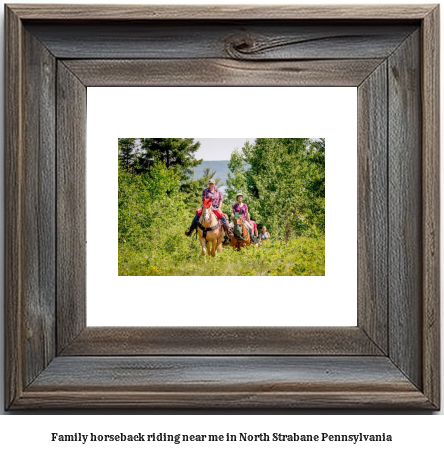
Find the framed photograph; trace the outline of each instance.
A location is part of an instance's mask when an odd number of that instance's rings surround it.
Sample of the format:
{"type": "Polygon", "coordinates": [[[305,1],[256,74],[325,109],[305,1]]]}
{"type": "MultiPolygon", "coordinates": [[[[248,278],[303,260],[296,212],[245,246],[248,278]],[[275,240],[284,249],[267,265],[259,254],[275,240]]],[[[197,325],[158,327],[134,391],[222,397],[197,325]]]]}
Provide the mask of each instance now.
{"type": "MultiPolygon", "coordinates": [[[[8,410],[43,408],[319,408],[382,408],[438,410],[440,406],[439,299],[439,11],[438,5],[366,6],[161,6],[35,5],[7,5],[5,11],[6,75],[6,228],[6,404],[8,410]],[[200,326],[196,325],[90,326],[86,324],[86,309],[94,298],[87,293],[86,200],[87,88],[100,87],[287,87],[357,87],[357,326],[301,326],[287,319],[286,326],[200,326]]],[[[152,299],[153,312],[163,302],[152,299]]],[[[339,300],[330,298],[332,308],[339,300]]]]}
{"type": "Polygon", "coordinates": [[[87,326],[286,326],[290,320],[301,326],[357,326],[356,260],[357,256],[357,89],[352,87],[93,87],[87,89],[87,273],[87,326]],[[221,208],[231,226],[236,196],[241,191],[251,219],[257,222],[259,230],[271,233],[271,240],[238,251],[236,235],[224,237],[214,259],[203,255],[199,235],[196,231],[189,238],[184,234],[197,219],[193,218],[211,184],[200,181],[206,170],[215,180],[214,188],[223,196],[221,208]],[[197,166],[171,165],[180,145],[187,151],[191,143],[188,155],[204,162],[197,166]],[[148,131],[185,137],[158,139],[136,138],[140,133],[148,131]],[[120,167],[109,155],[120,141],[120,167]],[[239,138],[244,131],[260,133],[268,138],[239,138]],[[327,157],[323,139],[311,139],[321,133],[327,137],[327,157]],[[165,150],[156,164],[149,158],[165,150]],[[152,306],[156,299],[162,299],[162,306],[152,306]],[[331,300],[338,300],[340,305],[331,306],[331,300]],[[114,248],[118,236],[119,250],[114,248]],[[325,192],[329,202],[325,208],[325,192]],[[287,133],[297,137],[282,137],[287,133]],[[120,272],[116,278],[116,263],[120,272]]]}

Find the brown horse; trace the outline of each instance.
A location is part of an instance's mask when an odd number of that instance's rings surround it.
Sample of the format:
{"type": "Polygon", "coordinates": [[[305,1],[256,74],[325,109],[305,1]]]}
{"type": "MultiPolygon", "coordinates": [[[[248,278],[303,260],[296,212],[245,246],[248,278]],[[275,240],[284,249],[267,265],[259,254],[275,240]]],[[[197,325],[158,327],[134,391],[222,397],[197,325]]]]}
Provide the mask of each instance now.
{"type": "Polygon", "coordinates": [[[231,239],[231,246],[236,249],[240,251],[240,248],[251,244],[251,239],[249,231],[246,226],[240,212],[235,212],[233,221],[234,225],[234,235],[231,239]]]}
{"type": "Polygon", "coordinates": [[[202,249],[202,253],[206,262],[206,255],[208,250],[212,256],[216,258],[218,250],[220,252],[222,249],[221,243],[223,238],[223,230],[219,221],[212,209],[212,203],[211,205],[212,198],[204,200],[202,207],[202,213],[198,223],[198,227],[197,229],[202,249]],[[211,252],[209,249],[209,243],[211,243],[211,252]]]}

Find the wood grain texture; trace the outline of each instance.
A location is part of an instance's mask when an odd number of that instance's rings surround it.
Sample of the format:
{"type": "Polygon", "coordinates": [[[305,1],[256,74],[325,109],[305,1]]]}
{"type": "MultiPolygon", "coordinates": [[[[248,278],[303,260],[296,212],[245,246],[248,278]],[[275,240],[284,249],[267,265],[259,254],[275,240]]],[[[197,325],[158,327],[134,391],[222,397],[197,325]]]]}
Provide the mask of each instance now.
{"type": "Polygon", "coordinates": [[[26,369],[24,380],[25,385],[30,384],[56,354],[55,319],[55,196],[56,103],[55,59],[41,44],[38,40],[26,31],[24,37],[24,69],[26,76],[24,80],[24,118],[23,169],[23,203],[22,224],[23,286],[24,338],[24,352],[26,369]]]}
{"type": "Polygon", "coordinates": [[[22,189],[23,133],[23,94],[22,73],[21,69],[22,61],[22,45],[23,28],[18,18],[10,10],[6,9],[5,14],[5,130],[5,261],[5,387],[5,409],[22,394],[23,387],[23,335],[22,331],[23,315],[22,308],[23,304],[22,283],[22,246],[21,242],[22,220],[22,189]]]}
{"type": "Polygon", "coordinates": [[[57,347],[59,352],[75,338],[86,325],[86,165],[86,88],[62,63],[58,62],[57,75],[57,257],[57,347]]]}
{"type": "Polygon", "coordinates": [[[382,59],[319,60],[299,61],[237,61],[225,59],[131,60],[91,60],[64,60],[65,65],[87,86],[181,86],[357,86],[381,63],[382,59]]]}
{"type": "Polygon", "coordinates": [[[422,275],[422,190],[421,137],[420,34],[418,30],[388,59],[389,133],[389,179],[389,258],[389,356],[413,383],[420,387],[422,383],[422,317],[421,313],[423,288],[422,275]]]}
{"type": "Polygon", "coordinates": [[[388,133],[387,124],[388,118],[387,107],[387,65],[385,60],[364,82],[358,89],[358,304],[358,326],[370,336],[384,354],[388,354],[387,328],[388,308],[387,296],[388,292],[387,279],[389,274],[388,267],[388,214],[387,149],[388,133]]]}
{"type": "Polygon", "coordinates": [[[7,113],[6,118],[6,408],[153,407],[291,408],[309,407],[410,408],[435,409],[439,407],[438,220],[438,98],[438,13],[435,6],[267,7],[115,7],[67,5],[16,5],[6,8],[7,113]],[[381,225],[360,228],[360,234],[374,237],[367,243],[361,265],[370,275],[364,282],[370,293],[359,303],[359,328],[267,328],[268,334],[257,328],[165,328],[85,328],[85,158],[86,90],[83,78],[103,84],[113,80],[128,85],[143,82],[143,63],[129,60],[133,55],[121,56],[136,74],[123,70],[122,61],[104,62],[115,52],[123,52],[124,33],[118,37],[116,25],[128,19],[135,28],[127,37],[133,52],[152,53],[164,67],[155,78],[164,81],[173,65],[184,75],[173,78],[177,86],[188,84],[197,61],[205,82],[254,85],[257,77],[267,86],[298,81],[316,85],[336,77],[344,84],[364,80],[359,94],[361,107],[368,106],[368,118],[360,117],[360,176],[364,201],[360,209],[370,221],[382,218],[384,177],[375,169],[383,164],[383,124],[378,100],[384,99],[383,68],[387,66],[388,142],[388,279],[389,307],[387,335],[383,328],[385,316],[380,281],[385,265],[376,259],[384,248],[381,225]],[[62,39],[47,39],[71,61],[58,62],[56,87],[57,101],[56,184],[51,178],[50,132],[52,55],[46,43],[33,33],[43,25],[49,38],[57,26],[67,27],[62,39]],[[51,224],[46,223],[54,187],[56,214],[56,310],[51,312],[50,290],[51,273],[42,269],[51,263],[51,224]],[[50,361],[52,342],[47,332],[53,328],[53,318],[57,318],[57,355],[45,369],[43,363],[50,361]],[[172,57],[198,54],[207,58],[166,63],[172,57]],[[72,30],[81,20],[84,24],[77,49],[72,30]],[[98,55],[91,64],[78,61],[77,55],[98,55]],[[180,41],[179,19],[191,36],[180,41]],[[393,52],[385,64],[376,56],[393,52]],[[388,338],[388,357],[380,355],[385,352],[384,337],[388,338]],[[408,35],[423,19],[421,31],[408,35]],[[308,22],[320,19],[332,20],[327,24],[308,22]],[[21,18],[26,21],[26,35],[22,29],[21,18]],[[332,56],[350,61],[332,62],[332,56]],[[157,42],[164,54],[154,51],[157,42]],[[340,75],[340,67],[351,74],[340,75]],[[109,78],[101,72],[115,73],[109,78]],[[198,37],[197,29],[206,31],[198,37]]]}
{"type": "Polygon", "coordinates": [[[300,22],[246,21],[204,21],[161,21],[130,23],[126,22],[108,23],[94,22],[60,23],[31,23],[26,26],[57,58],[98,59],[192,59],[201,58],[245,60],[325,59],[387,58],[418,26],[413,24],[405,24],[387,25],[380,22],[376,28],[374,24],[325,24],[300,22]]]}
{"type": "Polygon", "coordinates": [[[266,413],[270,409],[280,409],[287,412],[291,409],[358,409],[362,410],[373,409],[387,409],[404,410],[413,409],[434,410],[426,398],[420,391],[398,391],[356,392],[352,389],[347,391],[353,385],[344,385],[344,389],[340,391],[300,392],[216,392],[171,393],[135,391],[118,392],[110,391],[78,391],[60,392],[55,389],[51,391],[26,391],[18,402],[14,404],[14,410],[47,408],[52,409],[129,409],[145,409],[149,408],[160,409],[200,409],[204,410],[223,409],[231,410],[236,409],[249,410],[253,409],[260,414],[262,408],[266,413]]]}
{"type": "Polygon", "coordinates": [[[98,388],[114,390],[131,386],[134,391],[143,390],[155,392],[206,391],[264,391],[294,391],[305,385],[305,389],[312,392],[326,390],[332,391],[339,390],[347,384],[353,384],[356,391],[415,391],[411,384],[386,357],[295,357],[291,356],[281,357],[236,357],[190,356],[184,357],[170,356],[140,357],[136,356],[125,358],[112,356],[98,357],[57,357],[47,370],[41,374],[32,387],[33,391],[56,387],[61,391],[74,391],[80,388],[88,390],[98,388]]]}
{"type": "Polygon", "coordinates": [[[147,6],[137,5],[86,5],[38,5],[12,4],[8,5],[20,18],[30,20],[62,20],[66,21],[77,20],[171,20],[175,19],[186,20],[196,19],[205,20],[277,19],[332,20],[371,20],[375,19],[414,20],[423,19],[436,5],[376,5],[318,5],[287,5],[269,6],[247,5],[209,5],[203,6],[181,5],[151,5],[147,6]]]}
{"type": "Polygon", "coordinates": [[[381,355],[381,351],[361,329],[356,327],[332,327],[328,328],[286,327],[212,327],[206,328],[170,327],[88,327],[60,354],[64,356],[93,356],[116,355],[124,356],[145,355],[286,355],[381,355]]]}
{"type": "Polygon", "coordinates": [[[422,107],[423,111],[422,124],[423,133],[422,146],[423,211],[422,215],[423,219],[423,279],[424,283],[423,294],[423,320],[422,325],[424,350],[423,355],[423,385],[424,391],[431,401],[439,407],[440,401],[440,334],[439,330],[440,314],[440,196],[439,188],[440,148],[439,126],[440,122],[439,106],[440,102],[440,84],[439,61],[440,42],[439,37],[439,5],[423,20],[422,31],[422,53],[424,57],[422,69],[422,107]]]}
{"type": "Polygon", "coordinates": [[[429,402],[399,371],[386,357],[221,357],[176,357],[58,357],[28,390],[16,407],[39,407],[43,398],[46,405],[53,407],[108,407],[187,407],[228,407],[232,408],[259,407],[335,407],[339,408],[358,407],[383,407],[392,408],[403,407],[430,408],[429,402]]]}

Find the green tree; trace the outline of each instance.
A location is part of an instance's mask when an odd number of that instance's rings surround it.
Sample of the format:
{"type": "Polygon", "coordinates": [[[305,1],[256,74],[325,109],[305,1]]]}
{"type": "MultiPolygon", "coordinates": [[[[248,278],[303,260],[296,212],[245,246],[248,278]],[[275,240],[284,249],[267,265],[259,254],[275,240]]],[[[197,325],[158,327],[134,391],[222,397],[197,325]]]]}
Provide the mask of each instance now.
{"type": "Polygon", "coordinates": [[[199,180],[205,188],[211,179],[215,180],[215,187],[219,187],[221,181],[220,178],[215,177],[215,175],[216,171],[211,171],[211,169],[209,168],[205,168],[203,172],[203,177],[199,180]]]}
{"type": "Polygon", "coordinates": [[[162,207],[166,210],[171,201],[176,202],[182,202],[182,195],[180,191],[179,175],[173,170],[168,170],[163,163],[156,161],[151,168],[150,173],[140,174],[134,174],[123,169],[119,170],[119,192],[118,197],[119,219],[119,242],[126,242],[139,245],[147,239],[146,232],[149,227],[154,223],[160,214],[152,208],[156,207],[160,210],[162,207]]]}
{"type": "Polygon", "coordinates": [[[137,158],[136,138],[118,138],[118,146],[119,166],[127,170],[133,167],[135,161],[137,158]]]}
{"type": "Polygon", "coordinates": [[[287,241],[291,237],[303,235],[323,235],[325,228],[325,143],[324,139],[312,140],[305,138],[258,138],[252,146],[243,147],[242,152],[234,151],[229,166],[234,175],[230,176],[228,194],[233,199],[237,191],[241,191],[249,208],[250,214],[259,224],[266,224],[273,236],[287,241]]]}
{"type": "Polygon", "coordinates": [[[138,157],[137,166],[137,171],[141,173],[149,171],[156,160],[164,163],[167,169],[176,168],[179,172],[182,186],[190,182],[193,175],[193,168],[203,161],[195,158],[195,154],[200,146],[200,142],[194,142],[194,138],[140,138],[141,148],[141,152],[138,157]]]}
{"type": "Polygon", "coordinates": [[[236,149],[232,152],[228,166],[229,171],[227,179],[227,188],[226,193],[229,204],[233,205],[236,201],[236,194],[240,192],[247,196],[246,160],[246,157],[253,146],[247,141],[240,151],[236,149]]]}
{"type": "Polygon", "coordinates": [[[314,197],[318,197],[325,198],[325,138],[321,138],[321,139],[313,141],[310,144],[307,156],[311,166],[310,166],[312,173],[307,181],[307,189],[312,193],[314,197]]]}

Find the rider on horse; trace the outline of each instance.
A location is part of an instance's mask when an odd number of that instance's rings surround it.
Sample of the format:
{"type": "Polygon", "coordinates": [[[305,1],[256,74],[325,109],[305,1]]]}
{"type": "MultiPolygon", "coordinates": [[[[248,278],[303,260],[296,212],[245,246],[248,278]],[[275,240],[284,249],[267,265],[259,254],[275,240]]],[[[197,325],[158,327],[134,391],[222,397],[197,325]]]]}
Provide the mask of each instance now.
{"type": "Polygon", "coordinates": [[[236,196],[237,203],[233,205],[231,218],[232,217],[233,219],[235,211],[236,212],[241,214],[242,218],[244,219],[244,223],[250,233],[251,238],[252,240],[254,236],[253,228],[250,222],[250,215],[248,211],[248,206],[244,203],[243,202],[243,194],[239,192],[236,196]]]}
{"type": "MultiPolygon", "coordinates": [[[[223,199],[221,192],[215,187],[215,182],[213,179],[209,179],[208,188],[204,188],[202,195],[202,201],[208,200],[210,197],[212,200],[212,205],[214,212],[221,222],[224,229],[228,236],[232,236],[233,233],[224,215],[221,211],[223,199]]],[[[199,218],[203,208],[199,208],[196,212],[190,227],[185,233],[186,236],[190,236],[197,227],[199,218]]]]}

